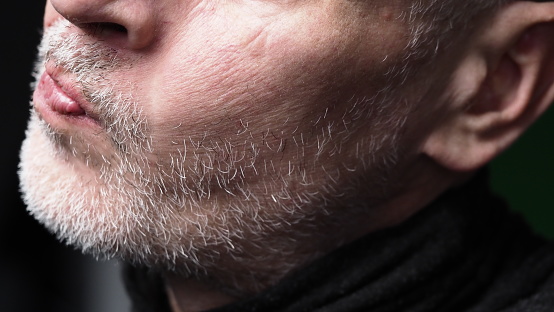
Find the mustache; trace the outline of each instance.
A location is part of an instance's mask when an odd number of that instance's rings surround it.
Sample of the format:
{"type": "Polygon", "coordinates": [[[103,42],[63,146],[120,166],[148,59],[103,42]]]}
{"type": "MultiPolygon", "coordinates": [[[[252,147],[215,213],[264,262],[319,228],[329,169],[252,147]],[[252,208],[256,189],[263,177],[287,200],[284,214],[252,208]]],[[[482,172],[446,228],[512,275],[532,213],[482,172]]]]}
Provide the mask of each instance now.
{"type": "Polygon", "coordinates": [[[82,92],[86,100],[92,104],[92,109],[116,148],[121,152],[125,154],[139,146],[144,150],[144,142],[148,140],[148,129],[145,117],[137,102],[133,98],[131,91],[124,92],[120,90],[132,90],[132,82],[114,78],[110,78],[112,73],[132,67],[133,61],[130,57],[122,57],[117,49],[108,46],[93,36],[79,31],[68,20],[60,19],[45,30],[39,47],[35,71],[35,78],[37,82],[47,63],[51,64],[72,76],[72,79],[82,92]]]}
{"type": "MultiPolygon", "coordinates": [[[[49,62],[58,68],[73,75],[74,82],[80,85],[87,100],[94,104],[101,105],[104,100],[95,95],[96,91],[101,90],[112,89],[106,75],[119,68],[121,63],[118,56],[118,51],[105,45],[101,42],[84,33],[76,32],[72,31],[72,25],[66,20],[59,20],[50,27],[45,30],[42,40],[39,46],[38,65],[43,66],[49,62]]],[[[102,93],[113,93],[105,91],[102,93]]]]}
{"type": "Polygon", "coordinates": [[[45,30],[39,48],[39,57],[44,61],[53,61],[58,66],[62,67],[69,72],[76,75],[79,81],[86,81],[87,74],[94,70],[111,71],[119,67],[120,62],[117,50],[106,45],[101,41],[86,33],[76,32],[72,31],[75,27],[68,20],[61,19],[45,30]]]}

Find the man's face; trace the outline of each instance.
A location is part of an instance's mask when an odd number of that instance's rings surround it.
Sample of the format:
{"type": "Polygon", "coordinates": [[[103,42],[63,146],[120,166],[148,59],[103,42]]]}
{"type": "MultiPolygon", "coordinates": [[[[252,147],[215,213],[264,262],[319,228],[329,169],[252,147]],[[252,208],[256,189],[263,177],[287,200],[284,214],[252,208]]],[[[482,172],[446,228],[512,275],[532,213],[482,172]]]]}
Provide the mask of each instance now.
{"type": "MultiPolygon", "coordinates": [[[[316,220],[335,211],[337,202],[373,199],[370,187],[376,185],[386,171],[384,164],[394,156],[395,139],[403,119],[402,91],[390,73],[400,65],[409,38],[397,1],[343,1],[339,0],[281,1],[253,1],[171,0],[143,2],[115,1],[116,12],[134,12],[132,16],[148,17],[148,35],[138,41],[129,23],[127,31],[113,25],[122,18],[110,20],[111,12],[92,16],[103,3],[57,0],[52,5],[69,16],[78,27],[48,10],[46,33],[37,70],[32,116],[22,152],[21,183],[30,212],[65,240],[99,256],[118,256],[134,261],[204,268],[229,253],[235,258],[247,258],[248,249],[265,248],[268,241],[274,242],[275,253],[281,253],[278,237],[313,235],[316,220]]],[[[130,18],[130,23],[139,23],[143,20],[130,18]]]]}

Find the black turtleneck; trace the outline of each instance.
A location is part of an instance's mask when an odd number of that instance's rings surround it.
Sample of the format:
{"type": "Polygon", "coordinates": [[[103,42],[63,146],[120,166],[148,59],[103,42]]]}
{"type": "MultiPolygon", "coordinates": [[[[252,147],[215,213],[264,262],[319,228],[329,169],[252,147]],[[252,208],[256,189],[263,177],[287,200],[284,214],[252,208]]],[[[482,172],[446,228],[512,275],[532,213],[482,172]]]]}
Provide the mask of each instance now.
{"type": "MultiPolygon", "coordinates": [[[[504,201],[490,192],[486,170],[481,172],[464,186],[447,191],[430,205],[399,226],[372,233],[338,249],[283,280],[278,284],[255,296],[211,311],[216,312],[328,311],[415,312],[433,311],[448,312],[490,312],[494,311],[517,312],[554,311],[554,245],[534,233],[521,216],[510,211],[504,201]]],[[[133,312],[170,312],[160,277],[146,270],[128,267],[124,275],[128,291],[133,303],[133,312]]]]}

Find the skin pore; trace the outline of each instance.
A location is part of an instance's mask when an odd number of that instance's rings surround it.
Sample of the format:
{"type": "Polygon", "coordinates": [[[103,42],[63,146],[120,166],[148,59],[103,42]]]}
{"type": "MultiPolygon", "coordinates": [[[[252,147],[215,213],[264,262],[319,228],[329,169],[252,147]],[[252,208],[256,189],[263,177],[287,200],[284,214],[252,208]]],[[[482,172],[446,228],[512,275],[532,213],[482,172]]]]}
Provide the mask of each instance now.
{"type": "Polygon", "coordinates": [[[176,1],[114,1],[104,5],[95,2],[55,0],[47,5],[45,32],[36,69],[36,90],[27,136],[22,149],[21,184],[29,211],[62,240],[100,258],[112,258],[171,271],[172,290],[187,291],[186,277],[215,284],[217,290],[238,297],[265,289],[295,269],[339,246],[368,232],[400,222],[431,200],[442,188],[423,191],[418,187],[422,166],[414,161],[418,146],[428,125],[416,127],[407,117],[412,108],[405,102],[416,102],[426,91],[415,92],[416,84],[404,84],[395,71],[400,68],[410,39],[402,1],[373,1],[371,5],[354,1],[176,1]],[[48,79],[80,104],[86,114],[74,115],[53,110],[49,104],[48,79]],[[388,214],[386,208],[394,204],[396,209],[388,214]]]}

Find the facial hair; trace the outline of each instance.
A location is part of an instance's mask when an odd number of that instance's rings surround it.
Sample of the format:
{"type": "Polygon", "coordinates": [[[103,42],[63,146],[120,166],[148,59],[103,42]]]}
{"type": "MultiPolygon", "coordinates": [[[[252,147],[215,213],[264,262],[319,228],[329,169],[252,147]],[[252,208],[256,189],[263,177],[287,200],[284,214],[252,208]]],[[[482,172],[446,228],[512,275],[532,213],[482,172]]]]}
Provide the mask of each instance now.
{"type": "MultiPolygon", "coordinates": [[[[291,269],[320,255],[318,250],[298,249],[292,242],[309,237],[316,241],[320,228],[338,221],[328,217],[332,214],[328,208],[345,196],[334,184],[324,185],[315,192],[310,172],[318,162],[293,164],[287,177],[259,155],[263,145],[256,141],[247,141],[238,147],[227,140],[219,141],[213,138],[189,137],[167,155],[157,151],[147,118],[133,97],[133,86],[120,81],[116,84],[108,78],[112,72],[131,67],[136,60],[122,55],[85,34],[73,34],[66,31],[72,26],[66,21],[61,21],[47,29],[40,45],[35,75],[38,82],[46,62],[52,62],[72,75],[99,117],[103,132],[98,134],[99,140],[107,142],[106,146],[91,144],[82,136],[58,132],[45,122],[32,109],[26,138],[22,145],[20,171],[21,190],[29,212],[61,240],[101,259],[115,258],[137,264],[177,271],[186,275],[216,275],[231,268],[252,278],[248,291],[256,291],[274,282],[291,269]],[[249,173],[264,176],[262,196],[257,193],[246,177],[249,173]],[[270,274],[261,278],[248,270],[264,266],[270,274]],[[87,174],[81,174],[75,159],[88,168],[87,174]],[[315,211],[304,208],[318,206],[315,211]],[[274,262],[275,257],[287,261],[274,262]]],[[[376,151],[391,144],[392,140],[381,138],[371,142],[370,150],[376,151]]],[[[296,144],[298,155],[302,154],[307,142],[296,144]]],[[[229,283],[246,277],[230,276],[229,283]]],[[[394,155],[377,162],[389,163],[394,155]]],[[[281,147],[275,146],[274,153],[282,153],[281,147]]],[[[357,168],[346,168],[351,172],[357,168]]]]}

